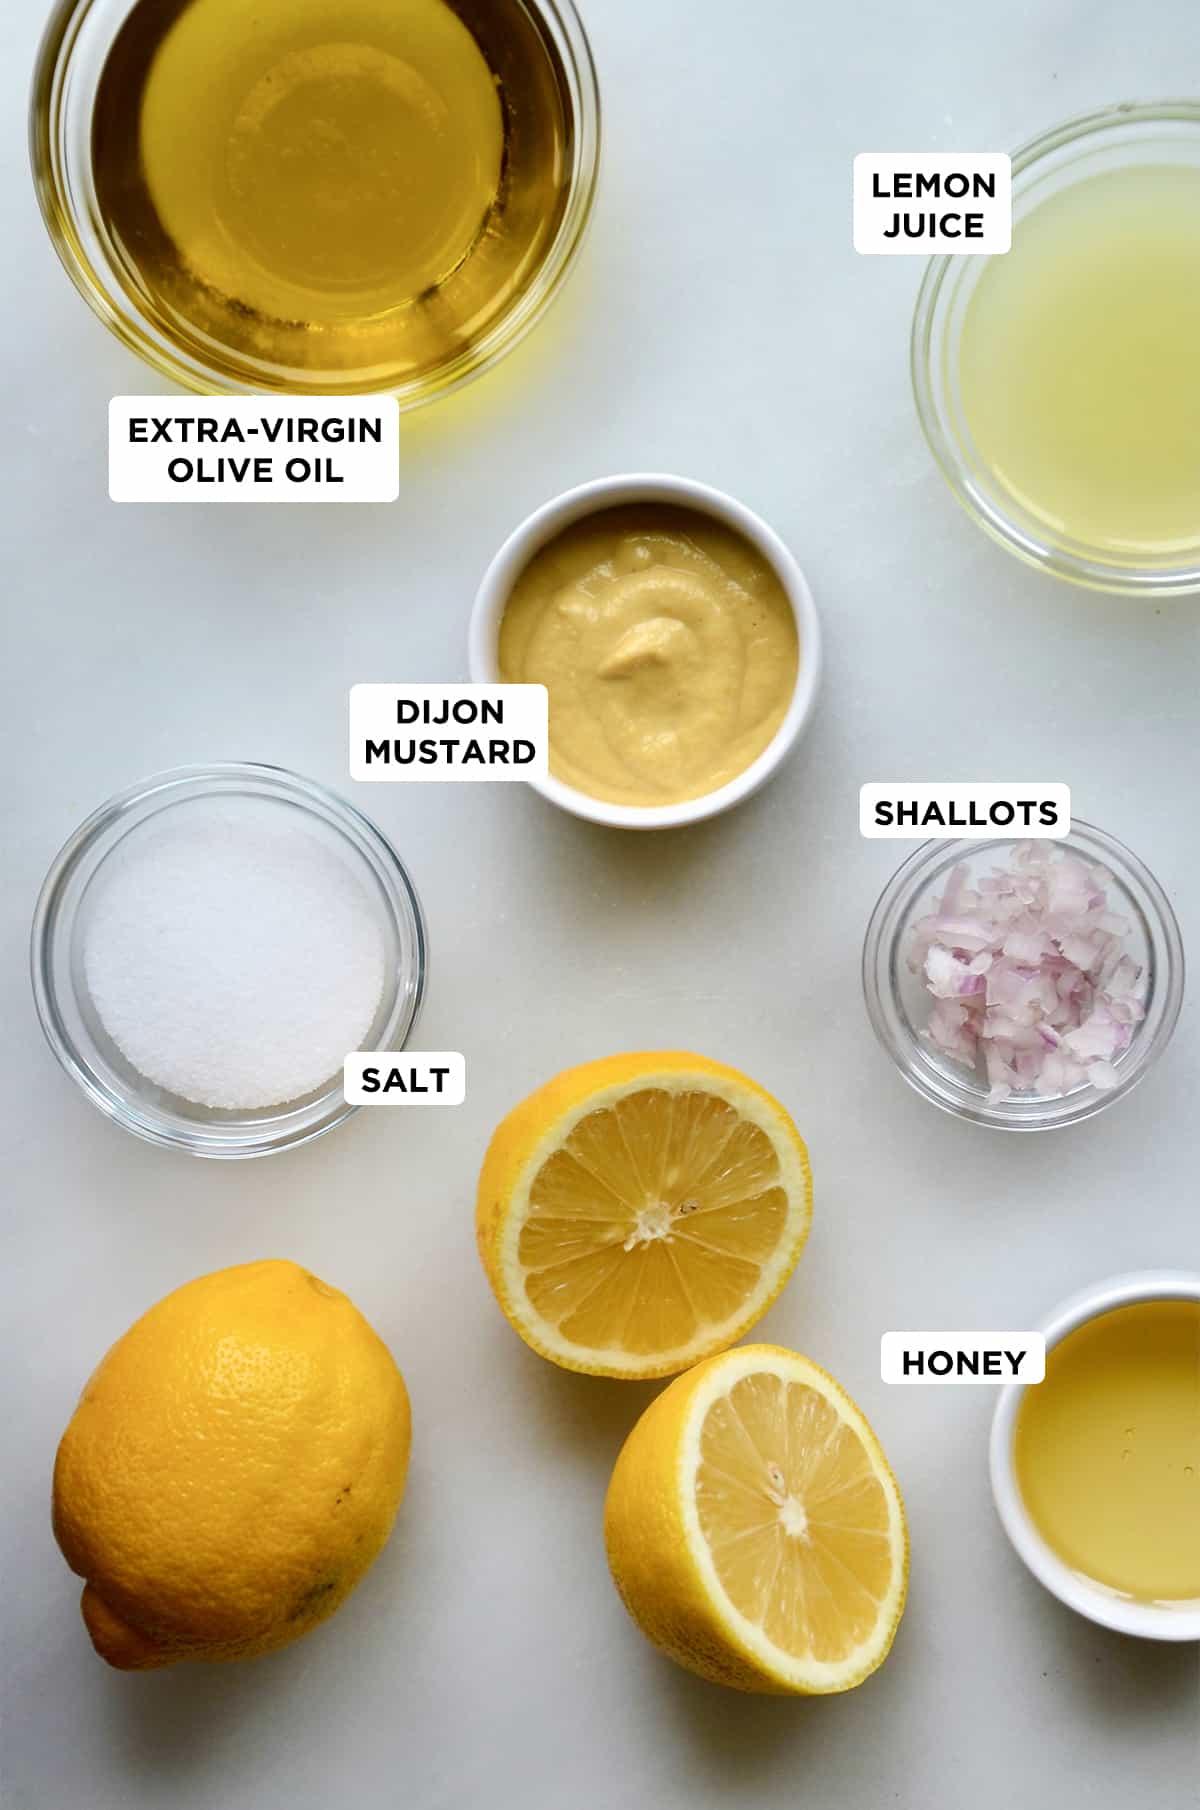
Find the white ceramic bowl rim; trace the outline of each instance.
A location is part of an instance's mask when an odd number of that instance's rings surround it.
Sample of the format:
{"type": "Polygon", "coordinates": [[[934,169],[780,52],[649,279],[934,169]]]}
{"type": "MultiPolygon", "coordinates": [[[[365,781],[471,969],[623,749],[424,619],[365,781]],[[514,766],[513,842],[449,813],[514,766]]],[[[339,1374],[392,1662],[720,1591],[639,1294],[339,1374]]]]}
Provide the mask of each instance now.
{"type": "MultiPolygon", "coordinates": [[[[1060,1558],[1038,1532],[1020,1494],[1013,1454],[1016,1420],[1027,1385],[1007,1384],[1000,1392],[993,1418],[990,1442],[990,1470],[993,1495],[1000,1520],[1015,1550],[1031,1572],[1061,1602],[1099,1625],[1127,1634],[1166,1641],[1200,1641],[1200,1602],[1177,1606],[1132,1601],[1081,1575],[1060,1558]]],[[[1093,1284],[1058,1305],[1042,1323],[1048,1352],[1078,1327],[1117,1308],[1157,1300],[1200,1300],[1200,1272],[1160,1269],[1121,1274],[1093,1284]]]]}
{"type": "Polygon", "coordinates": [[[819,618],[806,578],[787,546],[764,520],[735,498],[702,482],[664,473],[629,473],[587,481],[544,503],[513,530],[491,561],[480,584],[470,621],[468,655],[470,679],[486,684],[500,681],[497,648],[500,620],[517,577],[537,551],[566,526],[600,510],[637,502],[662,502],[695,509],[738,531],[770,564],[782,584],[795,616],[801,652],[797,682],[785,717],[767,747],[747,768],[716,790],[677,804],[641,807],[597,799],[551,775],[527,782],[553,803],[582,818],[613,827],[644,829],[677,827],[711,817],[748,797],[771,777],[794,746],[813,711],[820,677],[821,649],[819,618]]]}

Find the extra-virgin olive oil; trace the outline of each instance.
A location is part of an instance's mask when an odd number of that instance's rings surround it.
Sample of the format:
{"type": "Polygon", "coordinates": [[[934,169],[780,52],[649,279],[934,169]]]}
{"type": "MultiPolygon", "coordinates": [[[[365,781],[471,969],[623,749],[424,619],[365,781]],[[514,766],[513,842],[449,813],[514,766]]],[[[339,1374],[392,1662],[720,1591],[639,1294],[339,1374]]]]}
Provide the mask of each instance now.
{"type": "Polygon", "coordinates": [[[570,184],[573,124],[564,72],[551,41],[519,0],[137,0],[107,59],[94,108],[92,146],[97,203],[128,287],[163,335],[233,382],[281,388],[383,389],[434,377],[486,338],[533,284],[562,219],[570,184]]]}

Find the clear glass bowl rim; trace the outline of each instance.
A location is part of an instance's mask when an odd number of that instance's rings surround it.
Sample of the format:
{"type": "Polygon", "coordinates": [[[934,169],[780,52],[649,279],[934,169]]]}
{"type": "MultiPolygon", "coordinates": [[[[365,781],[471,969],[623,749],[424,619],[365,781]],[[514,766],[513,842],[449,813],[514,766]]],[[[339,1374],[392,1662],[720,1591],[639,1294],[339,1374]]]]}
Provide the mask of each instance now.
{"type": "MultiPolygon", "coordinates": [[[[58,0],[43,32],[35,61],[29,109],[29,154],[39,207],[51,242],[72,283],[104,325],[133,353],[170,380],[195,393],[221,395],[272,393],[325,395],[371,393],[375,386],[331,383],[306,387],[298,372],[295,384],[258,385],[229,379],[151,328],[109,267],[99,273],[83,242],[65,170],[62,142],[64,90],[76,41],[89,12],[105,0],[58,0]]],[[[572,179],[563,218],[533,282],[517,303],[488,332],[434,372],[390,388],[403,410],[418,407],[448,394],[491,369],[531,331],[559,293],[580,252],[592,214],[599,172],[601,125],[599,84],[590,42],[573,0],[518,0],[550,34],[563,60],[576,109],[572,179]]]]}
{"type": "MultiPolygon", "coordinates": [[[[914,311],[910,339],[910,378],[920,425],[937,466],[958,503],[990,537],[1027,564],[1085,588],[1123,595],[1183,596],[1200,591],[1200,540],[1187,556],[1188,563],[1175,566],[1138,567],[1112,565],[1103,554],[1077,553],[1037,538],[1006,510],[998,494],[983,496],[947,427],[937,400],[933,370],[948,281],[962,258],[944,255],[932,258],[925,268],[914,311]]],[[[1148,102],[1120,102],[1070,118],[1025,142],[1012,155],[1013,196],[1017,199],[1020,178],[1064,147],[1129,126],[1176,122],[1200,128],[1200,99],[1185,97],[1148,102]]]]}
{"type": "Polygon", "coordinates": [[[864,1001],[875,1036],[909,1086],[941,1110],[985,1128],[1028,1132],[1055,1129],[1085,1121],[1126,1095],[1143,1080],[1168,1044],[1181,1011],[1186,975],[1185,955],[1176,915],[1163,888],[1141,859],[1115,837],[1080,819],[1073,819],[1070,835],[1061,842],[1110,870],[1123,888],[1143,894],[1138,904],[1154,941],[1151,1012],[1134,1041],[1139,1057],[1116,1086],[1105,1091],[1089,1086],[1057,1099],[1022,1100],[1021,1095],[989,1107],[980,1089],[968,1090],[966,1069],[958,1098],[949,1084],[940,1092],[912,1059],[916,1041],[907,1030],[907,1016],[896,999],[895,976],[903,956],[902,943],[912,921],[912,906],[935,868],[952,860],[1005,849],[1022,838],[935,840],[922,843],[900,864],[881,892],[869,918],[863,946],[861,970],[864,1001]]]}
{"type": "Polygon", "coordinates": [[[47,1043],[60,1064],[102,1114],[134,1135],[160,1147],[218,1159],[251,1158],[294,1148],[335,1128],[360,1109],[345,1101],[341,1076],[323,1093],[292,1108],[286,1102],[266,1119],[214,1121],[214,1131],[180,1122],[173,1129],[141,1115],[136,1101],[102,1087],[62,1019],[52,949],[64,889],[98,840],[125,816],[155,795],[220,782],[230,791],[240,781],[330,820],[357,847],[366,842],[378,860],[378,872],[388,876],[392,904],[412,932],[414,955],[410,1011],[403,1012],[405,993],[399,988],[384,1030],[386,1047],[398,1047],[390,1038],[401,1028],[400,1047],[408,1042],[420,1015],[428,980],[428,937],[423,910],[412,879],[394,847],[373,822],[335,792],[288,769],[264,763],[220,762],[166,769],[110,797],[83,820],[54,857],[39,892],[30,933],[30,972],[36,1012],[47,1043]]]}

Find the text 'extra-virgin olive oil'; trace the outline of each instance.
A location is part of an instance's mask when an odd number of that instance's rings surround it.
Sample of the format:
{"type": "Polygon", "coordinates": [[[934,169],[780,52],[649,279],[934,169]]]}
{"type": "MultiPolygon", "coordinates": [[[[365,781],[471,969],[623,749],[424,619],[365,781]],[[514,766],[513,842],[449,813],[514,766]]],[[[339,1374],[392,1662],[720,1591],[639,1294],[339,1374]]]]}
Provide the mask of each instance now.
{"type": "Polygon", "coordinates": [[[137,0],[107,57],[93,113],[92,153],[97,205],[127,286],[162,334],[232,383],[259,388],[378,390],[437,379],[487,338],[533,285],[563,217],[570,185],[573,123],[565,75],[556,51],[521,0],[137,0]]]}

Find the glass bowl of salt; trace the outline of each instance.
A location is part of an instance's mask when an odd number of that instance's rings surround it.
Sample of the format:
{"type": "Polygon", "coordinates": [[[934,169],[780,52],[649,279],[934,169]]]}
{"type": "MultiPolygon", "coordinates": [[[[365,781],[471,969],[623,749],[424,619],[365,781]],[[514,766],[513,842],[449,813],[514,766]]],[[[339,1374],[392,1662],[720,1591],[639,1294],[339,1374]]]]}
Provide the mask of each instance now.
{"type": "Polygon", "coordinates": [[[289,1148],[329,1131],[356,1110],[343,1097],[342,1063],[355,1050],[401,1050],[415,1026],[426,982],[426,931],[417,892],[395,849],[367,818],[323,786],[277,767],[223,763],[170,770],[129,789],[96,810],[71,837],[51,865],[34,914],[31,953],[34,999],[50,1048],[95,1106],[126,1129],[155,1144],[213,1158],[252,1157],[289,1148]]]}

